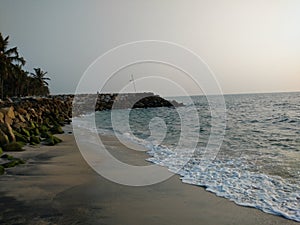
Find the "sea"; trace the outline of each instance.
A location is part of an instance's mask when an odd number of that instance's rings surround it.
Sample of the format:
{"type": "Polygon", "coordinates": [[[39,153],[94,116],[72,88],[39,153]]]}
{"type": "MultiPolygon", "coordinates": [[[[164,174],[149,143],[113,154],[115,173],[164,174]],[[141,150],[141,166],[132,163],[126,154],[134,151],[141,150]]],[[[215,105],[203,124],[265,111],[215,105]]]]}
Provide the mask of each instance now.
{"type": "Polygon", "coordinates": [[[300,222],[300,93],[241,94],[235,95],[224,95],[226,118],[224,116],[225,126],[220,126],[223,130],[221,141],[218,151],[213,153],[213,157],[205,157],[209,150],[207,146],[212,133],[213,119],[210,102],[206,96],[176,97],[168,98],[185,104],[185,106],[176,108],[157,108],[113,110],[113,122],[111,111],[101,111],[94,114],[98,133],[104,134],[116,134],[133,142],[144,145],[148,150],[148,161],[167,168],[171,171],[180,175],[182,182],[203,187],[208,191],[232,201],[239,205],[257,208],[267,213],[278,215],[293,220],[300,222]],[[129,123],[124,119],[129,113],[129,123]],[[196,124],[194,116],[196,112],[198,122],[196,124]],[[185,154],[192,151],[193,154],[185,154]]]}

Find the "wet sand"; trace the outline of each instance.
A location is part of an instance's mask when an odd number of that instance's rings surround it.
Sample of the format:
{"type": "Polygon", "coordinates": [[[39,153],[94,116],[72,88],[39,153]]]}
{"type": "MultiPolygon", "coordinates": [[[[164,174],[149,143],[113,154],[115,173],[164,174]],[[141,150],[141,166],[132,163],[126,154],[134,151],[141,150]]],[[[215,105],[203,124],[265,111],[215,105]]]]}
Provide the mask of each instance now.
{"type": "MultiPolygon", "coordinates": [[[[13,154],[27,160],[27,164],[9,169],[6,175],[0,176],[0,224],[88,224],[127,225],[170,225],[194,224],[217,225],[229,225],[240,224],[247,225],[254,224],[285,225],[300,224],[280,217],[264,213],[256,209],[239,206],[229,200],[218,197],[200,187],[182,183],[177,175],[161,183],[143,187],[131,187],[117,184],[105,179],[92,170],[83,159],[76,145],[73,135],[59,135],[65,141],[57,146],[27,147],[27,151],[13,154]]],[[[145,165],[147,156],[144,152],[134,151],[125,147],[112,136],[102,136],[103,141],[113,154],[123,161],[136,165],[145,165]]]]}

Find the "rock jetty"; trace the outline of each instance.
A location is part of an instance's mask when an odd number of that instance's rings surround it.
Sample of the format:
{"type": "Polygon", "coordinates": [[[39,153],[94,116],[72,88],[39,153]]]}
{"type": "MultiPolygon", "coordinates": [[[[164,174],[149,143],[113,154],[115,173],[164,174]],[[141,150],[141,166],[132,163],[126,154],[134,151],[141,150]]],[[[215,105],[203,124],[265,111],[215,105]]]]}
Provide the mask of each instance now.
{"type": "Polygon", "coordinates": [[[43,144],[46,145],[54,145],[62,141],[54,134],[60,134],[64,132],[62,128],[65,124],[70,124],[73,110],[73,116],[88,112],[88,107],[93,106],[93,111],[98,111],[115,109],[138,108],[161,107],[178,107],[184,105],[175,101],[168,101],[152,93],[134,93],[120,94],[103,93],[94,95],[89,94],[75,95],[58,95],[47,97],[37,97],[15,98],[0,102],[0,174],[4,173],[5,169],[25,162],[21,159],[17,159],[7,154],[7,152],[20,151],[24,151],[23,147],[28,144],[33,145],[43,144]],[[73,109],[76,104],[77,110],[73,109]]]}
{"type": "Polygon", "coordinates": [[[76,115],[88,112],[92,110],[99,111],[115,109],[141,108],[166,107],[179,107],[184,105],[175,101],[176,100],[169,101],[153,93],[149,92],[143,93],[124,93],[120,94],[114,93],[89,94],[75,95],[76,107],[74,110],[76,115]]]}
{"type": "Polygon", "coordinates": [[[72,99],[70,98],[66,101],[55,97],[50,98],[27,98],[17,99],[1,102],[0,107],[0,151],[1,155],[0,162],[0,174],[4,173],[4,169],[24,163],[22,159],[17,159],[5,153],[17,151],[24,151],[23,147],[27,144],[33,145],[37,145],[41,143],[45,145],[54,145],[62,141],[54,135],[56,134],[63,133],[62,126],[71,122],[72,110],[71,106],[72,104],[72,99]]]}

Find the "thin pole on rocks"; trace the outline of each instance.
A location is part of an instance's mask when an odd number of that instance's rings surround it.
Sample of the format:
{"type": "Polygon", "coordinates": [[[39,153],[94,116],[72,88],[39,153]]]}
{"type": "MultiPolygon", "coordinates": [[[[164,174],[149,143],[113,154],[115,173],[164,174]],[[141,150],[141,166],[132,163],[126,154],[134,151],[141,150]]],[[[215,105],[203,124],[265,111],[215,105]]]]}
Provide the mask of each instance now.
{"type": "Polygon", "coordinates": [[[134,90],[136,94],[137,91],[136,90],[135,81],[132,73],[131,76],[130,82],[134,83],[133,84],[134,90]]]}

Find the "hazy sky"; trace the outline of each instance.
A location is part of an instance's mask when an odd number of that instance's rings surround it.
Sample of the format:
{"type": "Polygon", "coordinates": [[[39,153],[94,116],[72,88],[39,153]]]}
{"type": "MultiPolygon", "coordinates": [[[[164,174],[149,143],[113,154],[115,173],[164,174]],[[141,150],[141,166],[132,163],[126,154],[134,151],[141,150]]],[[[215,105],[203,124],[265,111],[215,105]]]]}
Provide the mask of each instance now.
{"type": "MultiPolygon", "coordinates": [[[[98,57],[107,51],[121,44],[134,41],[155,39],[173,42],[185,46],[196,53],[207,63],[214,73],[224,93],[274,92],[281,91],[300,91],[300,0],[165,0],[144,0],[126,1],[106,0],[0,0],[0,31],[5,35],[10,35],[10,46],[18,46],[21,53],[27,60],[27,68],[40,67],[48,72],[51,79],[50,89],[52,93],[70,93],[75,91],[78,81],[90,64],[98,57]]],[[[119,76],[126,80],[130,73],[134,73],[138,77],[143,70],[139,68],[130,68],[120,72],[119,76]]],[[[176,72],[171,69],[161,68],[163,73],[173,73],[166,76],[176,81],[177,77],[176,72]]],[[[159,84],[149,81],[148,86],[149,90],[154,90],[159,84]]],[[[147,90],[145,86],[137,85],[138,91],[147,90]]],[[[159,73],[159,66],[156,66],[153,73],[159,73]]],[[[176,94],[176,89],[170,89],[170,94],[176,94]]],[[[101,76],[97,82],[101,82],[101,76]]]]}

